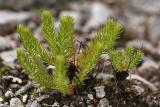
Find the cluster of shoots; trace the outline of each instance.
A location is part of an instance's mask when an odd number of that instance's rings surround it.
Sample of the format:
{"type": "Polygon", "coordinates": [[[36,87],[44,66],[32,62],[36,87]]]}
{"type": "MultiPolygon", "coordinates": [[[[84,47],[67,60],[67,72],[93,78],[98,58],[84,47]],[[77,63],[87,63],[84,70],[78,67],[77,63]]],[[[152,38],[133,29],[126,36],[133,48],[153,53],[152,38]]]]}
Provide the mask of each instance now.
{"type": "Polygon", "coordinates": [[[82,52],[75,56],[76,50],[74,46],[74,32],[73,30],[74,22],[71,16],[64,16],[60,18],[60,25],[57,31],[54,26],[54,21],[50,12],[48,11],[43,11],[43,18],[41,28],[42,35],[48,46],[47,50],[35,39],[33,34],[30,29],[22,25],[18,25],[17,30],[19,34],[20,40],[22,41],[24,48],[17,49],[17,56],[18,60],[22,66],[32,79],[36,82],[45,87],[57,90],[61,93],[65,95],[72,95],[75,87],[79,85],[82,85],[88,74],[91,72],[102,53],[107,52],[111,57],[112,62],[114,69],[118,72],[126,72],[134,66],[136,65],[139,59],[142,55],[142,53],[138,51],[139,52],[134,53],[132,47],[127,47],[125,54],[121,51],[112,51],[114,41],[118,38],[120,33],[122,29],[121,25],[113,20],[114,19],[109,19],[104,26],[95,36],[85,48],[82,52]],[[53,67],[52,71],[48,72],[47,65],[49,65],[53,67]]]}
{"type": "Polygon", "coordinates": [[[129,45],[128,45],[125,51],[121,50],[123,49],[113,50],[109,51],[109,55],[112,63],[112,67],[113,66],[116,76],[115,75],[116,79],[121,80],[125,79],[128,75],[128,72],[137,65],[139,61],[143,55],[143,53],[142,52],[138,50],[139,51],[135,51],[133,47],[129,45]]]}

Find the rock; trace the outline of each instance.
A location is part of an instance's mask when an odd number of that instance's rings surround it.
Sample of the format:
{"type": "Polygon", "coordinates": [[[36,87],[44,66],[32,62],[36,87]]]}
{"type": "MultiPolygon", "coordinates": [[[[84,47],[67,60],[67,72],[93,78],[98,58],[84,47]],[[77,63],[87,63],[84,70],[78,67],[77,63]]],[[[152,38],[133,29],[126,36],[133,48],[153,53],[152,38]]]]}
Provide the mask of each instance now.
{"type": "Polygon", "coordinates": [[[5,93],[5,97],[10,98],[8,97],[13,97],[14,95],[14,93],[10,90],[9,90],[5,93]]]}
{"type": "Polygon", "coordinates": [[[100,100],[98,106],[99,107],[113,107],[109,105],[109,102],[107,98],[104,98],[100,100]]]}
{"type": "Polygon", "coordinates": [[[130,4],[134,9],[135,10],[145,13],[151,14],[155,14],[159,15],[160,13],[160,7],[159,9],[160,5],[160,4],[159,0],[129,0],[130,4]]]}
{"type": "Polygon", "coordinates": [[[100,79],[104,81],[110,80],[114,78],[114,76],[110,74],[103,73],[99,73],[96,77],[98,79],[100,79]]]}
{"type": "Polygon", "coordinates": [[[49,95],[43,95],[41,96],[37,98],[36,97],[36,101],[40,102],[44,100],[45,99],[49,98],[49,95]]]}
{"type": "Polygon", "coordinates": [[[2,76],[3,79],[12,79],[12,82],[15,83],[21,84],[22,82],[23,81],[19,78],[11,76],[2,76]]]}
{"type": "Polygon", "coordinates": [[[59,103],[57,102],[53,102],[55,103],[51,106],[54,107],[60,107],[59,103]]]}
{"type": "Polygon", "coordinates": [[[3,51],[15,48],[16,46],[16,45],[13,41],[8,38],[4,37],[0,37],[0,52],[3,51]]]}
{"type": "Polygon", "coordinates": [[[19,95],[24,93],[28,90],[33,87],[33,84],[30,80],[28,83],[17,91],[16,90],[15,95],[19,95]]]}
{"type": "Polygon", "coordinates": [[[160,19],[159,21],[160,17],[160,16],[151,16],[148,23],[149,25],[149,32],[148,30],[149,34],[149,40],[151,40],[153,44],[155,44],[159,43],[160,39],[160,29],[159,31],[160,27],[160,19]]]}
{"type": "Polygon", "coordinates": [[[24,96],[23,94],[22,100],[25,104],[26,103],[28,98],[28,95],[26,93],[24,96]]]}
{"type": "Polygon", "coordinates": [[[16,90],[20,88],[20,85],[18,84],[10,84],[10,88],[15,90],[16,88],[16,90]]]}
{"type": "Polygon", "coordinates": [[[88,94],[88,98],[91,100],[95,99],[94,98],[92,94],[88,94]]]}
{"type": "Polygon", "coordinates": [[[4,101],[2,100],[4,99],[0,97],[0,102],[4,101]]]}
{"type": "Polygon", "coordinates": [[[30,107],[41,107],[41,106],[37,100],[34,100],[31,105],[30,107]]]}
{"type": "Polygon", "coordinates": [[[10,101],[10,107],[24,107],[24,106],[20,99],[15,97],[16,98],[12,98],[10,101]]]}
{"type": "Polygon", "coordinates": [[[44,0],[46,1],[42,0],[36,0],[37,3],[43,6],[50,6],[56,3],[57,0],[44,0]]]}
{"type": "Polygon", "coordinates": [[[141,67],[138,68],[139,73],[140,72],[144,72],[153,71],[157,69],[158,70],[159,69],[159,65],[155,62],[150,59],[146,59],[143,63],[141,67]]]}
{"type": "Polygon", "coordinates": [[[26,1],[18,0],[0,0],[0,8],[5,8],[9,9],[7,8],[17,10],[25,9],[29,7],[34,4],[35,0],[24,0],[26,1]]]}
{"type": "Polygon", "coordinates": [[[127,43],[133,46],[138,49],[142,50],[148,54],[150,54],[157,60],[159,60],[160,58],[160,52],[158,47],[153,46],[151,42],[144,40],[134,40],[130,41],[127,43]]]}
{"type": "Polygon", "coordinates": [[[127,19],[124,19],[121,23],[123,24],[126,31],[126,35],[124,35],[125,37],[123,38],[127,39],[140,38],[145,38],[146,34],[145,36],[146,30],[144,24],[146,20],[146,16],[145,18],[144,15],[135,13],[133,11],[129,10],[125,10],[124,17],[127,19]]]}
{"type": "Polygon", "coordinates": [[[87,5],[89,9],[90,13],[89,15],[90,17],[88,21],[85,25],[83,29],[84,33],[85,32],[89,31],[91,28],[97,28],[102,25],[107,21],[107,19],[113,15],[112,10],[107,6],[99,2],[91,2],[93,3],[88,3],[88,5],[87,5]]]}
{"type": "Polygon", "coordinates": [[[94,88],[96,92],[96,97],[99,98],[103,98],[105,95],[105,91],[104,90],[105,86],[97,86],[94,88]]]}
{"type": "Polygon", "coordinates": [[[0,35],[4,35],[13,33],[14,32],[15,32],[17,24],[24,22],[32,17],[32,14],[28,12],[13,12],[4,10],[2,11],[1,9],[0,14],[0,30],[1,28],[0,33],[0,35]]]}
{"type": "Polygon", "coordinates": [[[4,11],[0,11],[0,24],[1,26],[12,22],[16,22],[21,23],[30,18],[31,17],[31,13],[25,12],[20,12],[16,13],[18,12],[4,11]]]}
{"type": "Polygon", "coordinates": [[[137,85],[134,85],[132,86],[135,91],[135,93],[138,97],[138,95],[143,95],[141,94],[145,91],[144,88],[141,87],[137,85]]]}
{"type": "Polygon", "coordinates": [[[64,107],[68,107],[70,106],[64,105],[62,106],[64,107]]]}
{"type": "Polygon", "coordinates": [[[10,66],[10,67],[14,68],[14,62],[16,58],[16,49],[12,49],[14,50],[7,51],[0,53],[0,56],[3,60],[5,65],[6,64],[10,66]]]}
{"type": "Polygon", "coordinates": [[[11,107],[9,105],[5,104],[0,104],[0,107],[11,107]]]}

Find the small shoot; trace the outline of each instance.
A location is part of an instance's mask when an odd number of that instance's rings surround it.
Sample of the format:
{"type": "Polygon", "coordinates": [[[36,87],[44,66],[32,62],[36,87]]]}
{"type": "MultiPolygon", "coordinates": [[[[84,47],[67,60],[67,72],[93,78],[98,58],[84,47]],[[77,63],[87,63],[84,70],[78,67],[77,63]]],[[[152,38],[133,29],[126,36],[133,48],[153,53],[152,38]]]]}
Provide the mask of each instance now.
{"type": "Polygon", "coordinates": [[[135,51],[133,47],[129,45],[128,45],[125,51],[124,53],[124,51],[120,49],[116,50],[113,50],[109,51],[109,55],[112,63],[112,65],[115,71],[116,77],[116,79],[121,79],[119,80],[123,79],[122,80],[126,78],[128,76],[128,72],[134,67],[138,64],[143,55],[143,53],[142,52],[138,50],[139,51],[135,51]]]}

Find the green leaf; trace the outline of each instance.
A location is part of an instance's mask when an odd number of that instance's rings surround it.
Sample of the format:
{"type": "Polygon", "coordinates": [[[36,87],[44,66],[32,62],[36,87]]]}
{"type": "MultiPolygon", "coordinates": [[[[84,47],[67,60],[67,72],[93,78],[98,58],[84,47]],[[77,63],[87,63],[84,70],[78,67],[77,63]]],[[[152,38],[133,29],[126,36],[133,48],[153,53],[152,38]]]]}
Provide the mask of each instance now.
{"type": "Polygon", "coordinates": [[[55,30],[54,25],[54,21],[50,12],[48,11],[43,11],[43,15],[42,13],[43,17],[43,19],[41,27],[41,30],[43,35],[42,35],[44,39],[45,39],[49,46],[49,47],[51,50],[53,56],[56,55],[58,55],[60,51],[61,46],[57,39],[55,30]]]}
{"type": "Polygon", "coordinates": [[[69,58],[72,54],[73,50],[73,24],[74,26],[73,22],[73,18],[69,16],[62,16],[60,20],[60,27],[58,33],[58,40],[61,45],[62,51],[61,55],[62,54],[66,55],[65,56],[69,58]]]}
{"type": "Polygon", "coordinates": [[[45,87],[46,87],[50,88],[48,87],[55,89],[55,85],[53,79],[51,78],[50,77],[47,71],[44,67],[42,61],[39,57],[40,56],[32,55],[30,53],[30,55],[22,49],[17,49],[17,56],[18,60],[22,66],[24,69],[25,67],[26,72],[31,76],[33,80],[37,82],[41,85],[45,87]]]}
{"type": "Polygon", "coordinates": [[[18,25],[17,27],[17,31],[19,34],[19,36],[22,42],[25,49],[31,54],[35,54],[39,56],[40,56],[40,59],[41,57],[44,61],[48,62],[52,62],[51,61],[48,54],[46,50],[42,48],[42,47],[39,43],[34,37],[34,36],[30,30],[26,27],[22,25],[18,25]]]}

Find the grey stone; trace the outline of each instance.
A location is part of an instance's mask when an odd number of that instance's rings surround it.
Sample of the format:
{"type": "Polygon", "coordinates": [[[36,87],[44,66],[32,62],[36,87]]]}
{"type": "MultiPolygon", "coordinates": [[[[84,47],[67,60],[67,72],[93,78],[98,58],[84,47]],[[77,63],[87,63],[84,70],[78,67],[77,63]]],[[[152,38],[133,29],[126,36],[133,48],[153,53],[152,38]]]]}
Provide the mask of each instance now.
{"type": "Polygon", "coordinates": [[[5,8],[9,9],[7,8],[11,9],[18,10],[22,9],[27,8],[32,5],[34,4],[35,0],[0,0],[0,8],[5,8]]]}
{"type": "Polygon", "coordinates": [[[14,64],[15,66],[14,62],[17,57],[16,56],[16,49],[12,49],[14,50],[7,51],[0,53],[0,57],[4,60],[4,63],[8,65],[13,68],[14,68],[14,64]]]}
{"type": "Polygon", "coordinates": [[[96,97],[99,98],[103,98],[105,95],[105,91],[104,90],[105,86],[97,86],[94,88],[96,92],[96,97]]]}
{"type": "Polygon", "coordinates": [[[24,107],[24,105],[20,99],[15,97],[16,98],[12,98],[10,101],[10,107],[24,107]]]}
{"type": "Polygon", "coordinates": [[[136,95],[140,95],[145,91],[144,88],[141,87],[136,85],[134,85],[132,86],[135,91],[136,91],[136,95]]]}
{"type": "Polygon", "coordinates": [[[129,0],[130,4],[134,9],[139,11],[144,12],[151,14],[160,14],[160,1],[158,0],[129,0]]]}
{"type": "Polygon", "coordinates": [[[15,12],[8,11],[2,10],[4,11],[0,11],[0,25],[4,25],[9,23],[12,22],[20,22],[18,23],[23,22],[26,20],[30,17],[31,17],[31,13],[25,12],[17,12],[19,13],[15,12]]]}
{"type": "Polygon", "coordinates": [[[31,105],[30,107],[41,107],[41,106],[37,100],[34,100],[31,105]]]}
{"type": "Polygon", "coordinates": [[[88,3],[88,5],[86,6],[90,7],[87,9],[89,9],[90,17],[86,24],[85,25],[83,29],[84,32],[88,31],[92,28],[96,28],[102,25],[106,22],[109,17],[113,16],[113,12],[112,11],[108,6],[103,4],[99,2],[91,2],[93,3],[88,3]]]}
{"type": "Polygon", "coordinates": [[[5,97],[9,98],[7,97],[13,97],[14,95],[14,93],[10,90],[9,90],[5,93],[5,97]]]}
{"type": "MultiPolygon", "coordinates": [[[[160,29],[159,31],[160,27],[160,19],[159,21],[160,17],[160,16],[151,16],[149,20],[149,24],[148,22],[149,26],[149,38],[152,42],[152,43],[156,44],[159,43],[160,39],[160,29]]],[[[159,10],[159,12],[160,12],[160,11],[159,10]]]]}
{"type": "Polygon", "coordinates": [[[91,100],[95,99],[94,98],[92,94],[88,94],[88,98],[91,100]]]}
{"type": "Polygon", "coordinates": [[[100,100],[99,103],[98,107],[111,107],[109,104],[109,102],[107,98],[104,98],[100,100]]]}
{"type": "Polygon", "coordinates": [[[12,49],[16,47],[15,43],[11,40],[8,38],[4,37],[0,37],[0,51],[2,51],[12,49]]]}

